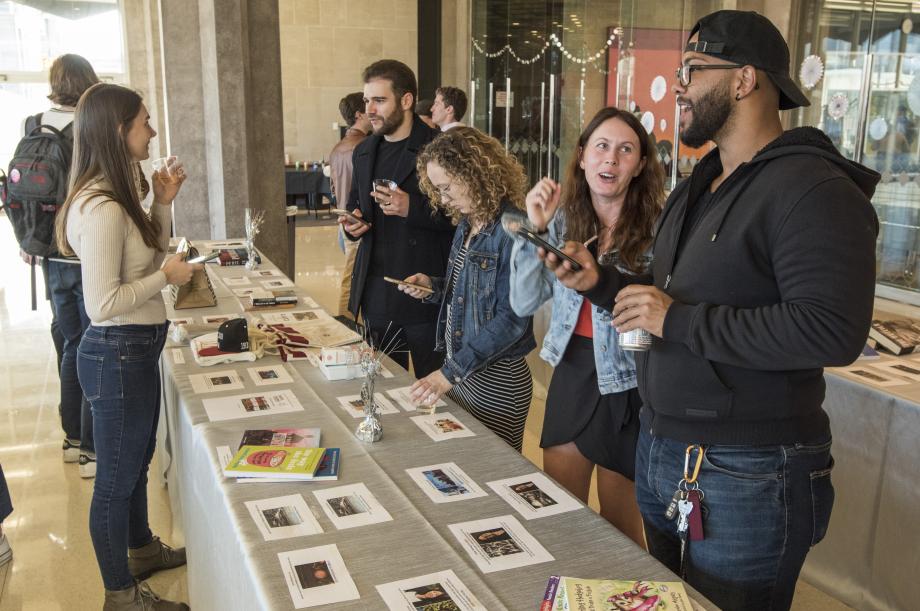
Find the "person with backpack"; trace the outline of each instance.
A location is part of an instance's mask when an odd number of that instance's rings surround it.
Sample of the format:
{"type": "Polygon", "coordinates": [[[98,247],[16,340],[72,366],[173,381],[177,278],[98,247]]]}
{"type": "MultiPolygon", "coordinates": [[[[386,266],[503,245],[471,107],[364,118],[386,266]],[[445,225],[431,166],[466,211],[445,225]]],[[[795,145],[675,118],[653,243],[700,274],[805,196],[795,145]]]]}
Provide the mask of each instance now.
{"type": "Polygon", "coordinates": [[[66,54],[55,59],[50,69],[51,109],[25,119],[22,139],[18,145],[8,172],[7,214],[13,224],[23,259],[33,265],[33,309],[35,305],[34,265],[40,262],[52,311],[52,334],[58,354],[60,385],[60,416],[65,435],[63,443],[63,459],[65,463],[78,463],[81,478],[94,478],[96,470],[91,411],[77,376],[76,363],[77,348],[89,322],[84,305],[80,261],[74,257],[64,257],[58,252],[53,235],[54,219],[67,194],[73,146],[73,126],[74,108],[84,91],[100,81],[90,63],[80,55],[66,54]]]}
{"type": "Polygon", "coordinates": [[[156,171],[152,178],[153,202],[147,210],[141,204],[151,187],[140,168],[140,162],[148,158],[150,140],[156,135],[141,97],[134,90],[101,82],[85,92],[77,105],[72,187],[56,221],[56,237],[61,253],[81,258],[86,311],[92,322],[82,337],[77,357],[78,375],[92,407],[97,457],[97,474],[90,511],[90,532],[105,589],[104,611],[187,611],[189,606],[161,599],[142,580],[156,572],[186,564],[185,549],[172,549],[152,533],[147,520],[147,473],[155,448],[160,405],[160,378],[159,361],[169,326],[161,291],[168,285],[185,285],[202,265],[185,262],[183,254],[166,258],[171,230],[172,204],[186,177],[182,166],[156,171]]]}

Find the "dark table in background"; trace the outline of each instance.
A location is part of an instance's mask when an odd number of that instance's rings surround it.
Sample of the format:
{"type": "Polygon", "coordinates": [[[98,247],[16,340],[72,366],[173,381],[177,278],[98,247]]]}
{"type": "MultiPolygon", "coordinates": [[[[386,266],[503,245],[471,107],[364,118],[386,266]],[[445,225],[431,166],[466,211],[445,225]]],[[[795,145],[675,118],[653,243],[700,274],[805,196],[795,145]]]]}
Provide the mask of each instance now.
{"type": "Polygon", "coordinates": [[[301,170],[285,168],[285,186],[287,205],[296,205],[301,208],[315,211],[322,207],[331,205],[331,190],[329,178],[323,175],[322,169],[310,170],[301,170]],[[329,199],[328,203],[323,201],[323,194],[329,199]]]}

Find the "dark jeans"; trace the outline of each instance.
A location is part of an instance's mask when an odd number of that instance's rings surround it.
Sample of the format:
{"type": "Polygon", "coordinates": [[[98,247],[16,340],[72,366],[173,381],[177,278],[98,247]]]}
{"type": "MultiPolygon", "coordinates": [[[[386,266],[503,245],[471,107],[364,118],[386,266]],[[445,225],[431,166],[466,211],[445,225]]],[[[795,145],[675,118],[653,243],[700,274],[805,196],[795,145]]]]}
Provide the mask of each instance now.
{"type": "Polygon", "coordinates": [[[364,323],[374,346],[380,349],[389,347],[388,353],[391,358],[401,366],[408,371],[410,353],[415,376],[419,379],[440,368],[443,364],[443,354],[435,352],[435,336],[437,328],[436,322],[414,324],[390,325],[389,321],[364,318],[364,323]]]}
{"type": "Polygon", "coordinates": [[[155,448],[160,398],[159,358],[166,338],[168,323],[158,325],[89,326],[81,342],[77,360],[80,380],[91,404],[96,438],[97,470],[90,512],[90,532],[105,588],[109,590],[126,589],[134,583],[127,564],[128,548],[142,547],[152,540],[147,511],[147,470],[155,448]]]}
{"type": "Polygon", "coordinates": [[[2,468],[0,464],[0,524],[12,513],[13,508],[9,491],[2,468]]]}
{"type": "Polygon", "coordinates": [[[52,327],[53,336],[55,325],[63,340],[59,369],[61,392],[61,400],[60,405],[62,426],[67,437],[81,442],[81,450],[94,452],[92,417],[89,403],[85,398],[77,373],[77,351],[83,334],[90,322],[85,311],[82,288],[81,269],[80,265],[49,260],[46,263],[48,288],[55,320],[52,327]]]}
{"type": "MultiPolygon", "coordinates": [[[[830,439],[823,443],[774,446],[707,446],[698,482],[704,494],[704,541],[688,542],[685,563],[686,581],[721,608],[733,610],[768,610],[789,609],[799,573],[809,549],[825,536],[835,496],[830,476],[833,464],[830,439]]],[[[653,436],[644,420],[641,428],[636,460],[636,490],[650,553],[676,573],[680,573],[680,543],[676,533],[677,520],[667,521],[663,514],[682,477],[687,443],[653,436]]]]}

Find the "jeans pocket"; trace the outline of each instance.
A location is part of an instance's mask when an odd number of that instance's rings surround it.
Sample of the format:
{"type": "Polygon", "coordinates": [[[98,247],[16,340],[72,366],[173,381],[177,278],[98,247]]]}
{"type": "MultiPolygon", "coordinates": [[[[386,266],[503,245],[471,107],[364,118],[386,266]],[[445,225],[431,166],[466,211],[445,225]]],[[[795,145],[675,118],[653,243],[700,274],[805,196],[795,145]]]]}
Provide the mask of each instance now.
{"type": "Polygon", "coordinates": [[[722,474],[741,479],[752,480],[780,480],[783,476],[785,460],[782,448],[768,449],[740,449],[712,446],[706,449],[704,456],[703,467],[722,474]]]}
{"type": "Polygon", "coordinates": [[[89,402],[100,399],[102,392],[102,377],[104,369],[104,356],[98,355],[88,354],[78,349],[77,354],[77,369],[78,379],[84,395],[89,402]]]}
{"type": "Polygon", "coordinates": [[[829,524],[835,497],[835,492],[831,480],[831,472],[834,466],[834,460],[830,456],[827,468],[809,472],[813,518],[813,531],[811,545],[816,545],[825,537],[829,524]]]}
{"type": "Polygon", "coordinates": [[[154,342],[151,338],[143,337],[125,337],[120,339],[118,345],[119,359],[122,361],[139,361],[149,359],[154,351],[154,342]]]}

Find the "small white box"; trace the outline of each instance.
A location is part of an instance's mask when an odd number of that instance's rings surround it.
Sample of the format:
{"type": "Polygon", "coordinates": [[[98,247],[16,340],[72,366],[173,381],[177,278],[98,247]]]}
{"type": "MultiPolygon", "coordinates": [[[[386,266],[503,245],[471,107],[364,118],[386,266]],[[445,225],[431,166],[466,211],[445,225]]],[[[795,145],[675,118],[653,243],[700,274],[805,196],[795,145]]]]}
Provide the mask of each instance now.
{"type": "Polygon", "coordinates": [[[337,365],[328,365],[324,362],[320,362],[319,368],[326,379],[331,381],[342,380],[349,380],[354,379],[362,375],[360,365],[347,364],[337,365]]]}

